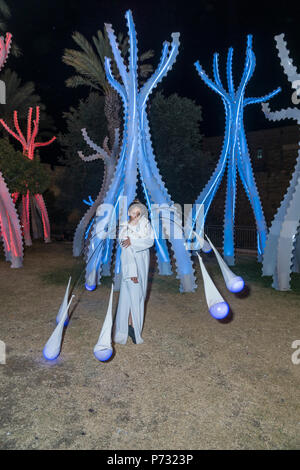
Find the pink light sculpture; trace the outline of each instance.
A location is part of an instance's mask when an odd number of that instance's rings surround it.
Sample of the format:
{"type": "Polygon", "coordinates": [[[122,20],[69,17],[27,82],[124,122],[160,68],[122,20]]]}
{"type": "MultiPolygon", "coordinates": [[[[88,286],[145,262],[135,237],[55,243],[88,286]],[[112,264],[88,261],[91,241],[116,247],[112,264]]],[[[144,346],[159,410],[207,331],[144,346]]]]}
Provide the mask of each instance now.
{"type": "MultiPolygon", "coordinates": [[[[10,194],[3,177],[3,176],[0,170],[0,237],[3,240],[5,256],[6,260],[10,262],[12,268],[17,268],[22,267],[23,255],[23,246],[21,230],[19,219],[15,206],[14,200],[10,194]]],[[[6,33],[6,37],[0,36],[0,71],[2,68],[6,61],[10,51],[12,37],[11,33],[6,33]]]]}
{"type": "MultiPolygon", "coordinates": [[[[31,235],[31,227],[32,228],[34,238],[39,238],[41,231],[39,228],[38,220],[42,220],[42,227],[41,227],[45,242],[48,243],[51,241],[50,236],[50,225],[46,206],[42,194],[35,194],[32,196],[28,190],[26,195],[22,195],[22,202],[21,217],[24,233],[25,245],[28,246],[32,245],[31,235]],[[32,226],[30,227],[30,212],[31,212],[32,226]],[[40,218],[35,217],[38,212],[40,218]]],[[[26,139],[19,126],[17,111],[14,111],[14,123],[16,131],[15,133],[1,118],[0,122],[7,131],[17,140],[21,143],[23,151],[23,155],[32,160],[34,159],[34,153],[36,148],[50,145],[56,138],[55,136],[47,142],[36,142],[36,140],[39,128],[40,114],[40,110],[39,106],[36,106],[36,117],[33,121],[33,107],[29,108],[27,124],[27,128],[26,139]]],[[[19,194],[14,193],[15,202],[18,198],[19,194]]]]}

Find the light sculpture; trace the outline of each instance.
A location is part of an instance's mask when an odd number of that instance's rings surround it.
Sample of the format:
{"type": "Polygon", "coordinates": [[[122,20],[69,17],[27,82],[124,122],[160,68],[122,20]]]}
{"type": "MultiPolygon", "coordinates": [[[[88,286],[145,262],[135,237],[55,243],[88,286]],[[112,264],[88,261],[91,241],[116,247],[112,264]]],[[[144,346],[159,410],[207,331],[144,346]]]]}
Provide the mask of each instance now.
{"type": "MultiPolygon", "coordinates": [[[[69,322],[68,311],[74,295],[69,299],[69,295],[71,278],[70,276],[63,300],[60,306],[56,319],[57,325],[45,346],[43,350],[44,358],[51,361],[56,359],[60,355],[64,328],[67,327],[69,322]]],[[[210,314],[217,320],[223,319],[228,315],[230,310],[228,304],[218,290],[206,269],[201,256],[197,253],[201,270],[206,300],[210,314]]],[[[113,317],[112,309],[113,299],[114,284],[112,284],[107,312],[97,343],[94,348],[94,357],[101,362],[106,362],[112,357],[113,353],[112,339],[113,317]]],[[[244,280],[233,273],[228,267],[212,243],[207,237],[208,243],[194,231],[193,233],[198,241],[202,251],[207,252],[212,250],[215,254],[227,287],[232,292],[238,292],[242,290],[244,286],[244,280]],[[231,286],[235,285],[234,290],[231,286]]],[[[72,290],[74,292],[80,281],[82,274],[81,272],[72,290]]],[[[94,250],[90,257],[92,258],[97,254],[94,250]]],[[[184,231],[183,226],[178,226],[179,230],[184,231]]],[[[106,239],[102,239],[100,243],[104,243],[106,239]]]]}
{"type": "MultiPolygon", "coordinates": [[[[277,290],[290,290],[290,285],[291,271],[300,272],[300,236],[299,234],[300,222],[300,143],[295,168],[288,189],[275,216],[271,225],[267,239],[263,260],[263,264],[262,275],[273,276],[273,282],[272,286],[277,290]]],[[[284,39],[284,34],[275,36],[276,45],[281,64],[287,77],[293,88],[297,88],[300,83],[300,76],[289,55],[286,43],[284,39]]],[[[271,112],[268,104],[263,104],[263,110],[267,118],[274,121],[285,119],[294,119],[300,126],[300,109],[295,107],[291,108],[283,109],[279,111],[271,112]]]]}
{"type": "MultiPolygon", "coordinates": [[[[151,218],[151,204],[166,205],[167,208],[174,205],[166,189],[158,170],[151,142],[150,132],[146,110],[146,105],[150,94],[174,64],[178,52],[179,42],[179,33],[172,33],[172,44],[164,43],[161,60],[155,72],[140,89],[138,85],[137,60],[137,48],[136,33],[130,9],[125,16],[128,23],[130,48],[128,67],[121,56],[112,26],[108,24],[105,25],[116,63],[123,83],[119,83],[113,76],[109,57],[105,59],[105,69],[108,82],[121,96],[124,108],[124,125],[123,140],[120,154],[111,183],[102,203],[97,210],[95,219],[91,233],[91,240],[87,252],[86,281],[86,289],[93,290],[100,281],[102,273],[102,267],[110,261],[111,245],[114,241],[106,238],[108,233],[119,210],[122,217],[126,217],[128,205],[132,202],[136,194],[136,186],[139,172],[151,218]],[[119,200],[126,200],[124,208],[119,200]],[[92,259],[91,254],[96,251],[97,255],[92,259]]],[[[181,215],[174,209],[174,219],[166,221],[164,217],[161,217],[163,229],[172,246],[174,253],[181,292],[193,291],[196,287],[193,267],[190,254],[185,248],[185,239],[174,236],[170,227],[176,222],[181,225],[181,215]]],[[[171,274],[170,258],[168,253],[166,240],[158,233],[155,242],[159,271],[162,274],[171,274]]],[[[116,253],[114,289],[119,287],[120,273],[120,246],[116,253]]],[[[169,217],[169,211],[162,209],[162,213],[169,217]]]]}
{"type": "MultiPolygon", "coordinates": [[[[29,190],[28,192],[22,196],[21,213],[21,219],[24,231],[25,246],[31,246],[32,244],[30,229],[30,212],[32,217],[32,229],[34,238],[38,238],[41,232],[43,235],[46,243],[50,242],[50,225],[46,206],[42,194],[35,194],[31,196],[29,190]],[[40,224],[37,214],[39,214],[42,224],[40,224]]],[[[33,108],[29,108],[27,124],[27,130],[26,139],[19,126],[17,111],[14,111],[14,123],[17,133],[10,129],[3,119],[0,119],[0,122],[7,131],[17,140],[21,143],[23,151],[23,155],[32,160],[34,159],[34,153],[36,148],[49,145],[57,138],[55,137],[46,142],[36,142],[36,138],[39,130],[40,110],[39,106],[36,106],[36,117],[32,124],[32,118],[33,108]]],[[[19,195],[15,192],[15,200],[17,200],[19,195]]]]}
{"type": "Polygon", "coordinates": [[[68,313],[69,309],[75,295],[72,295],[70,300],[62,312],[61,318],[60,318],[59,322],[47,342],[43,350],[43,355],[45,359],[51,361],[55,360],[59,356],[61,349],[63,334],[64,328],[68,319],[68,313]]]}
{"type": "MultiPolygon", "coordinates": [[[[7,187],[1,171],[0,172],[0,238],[2,238],[6,260],[10,262],[12,268],[17,268],[22,267],[23,255],[23,244],[20,224],[18,215],[15,206],[14,197],[11,196],[7,187]]],[[[11,41],[12,37],[11,33],[6,33],[6,37],[0,36],[0,71],[5,63],[9,54],[11,46],[11,41]]]]}
{"type": "Polygon", "coordinates": [[[243,115],[245,106],[266,101],[276,95],[281,89],[279,88],[260,98],[245,98],[245,89],[254,72],[255,66],[255,57],[252,47],[252,35],[247,35],[247,44],[245,66],[239,86],[235,89],[233,80],[232,67],[233,47],[229,48],[226,66],[228,91],[226,91],[221,81],[218,64],[218,53],[214,53],[213,64],[213,70],[214,80],[210,79],[197,61],[195,66],[202,80],[221,97],[224,105],[226,119],[224,140],[220,158],[212,176],[198,197],[188,217],[188,224],[193,230],[198,219],[198,210],[194,208],[204,206],[204,214],[200,224],[200,232],[204,231],[205,218],[227,168],[227,186],[224,225],[224,242],[223,251],[224,257],[229,265],[234,265],[234,228],[236,193],[236,178],[238,172],[254,213],[257,229],[257,241],[258,259],[261,261],[266,241],[267,231],[265,220],[251,164],[250,156],[247,144],[243,121],[243,115]]]}
{"type": "Polygon", "coordinates": [[[111,357],[113,353],[112,342],[112,336],[113,316],[112,311],[113,297],[113,293],[114,287],[112,283],[110,297],[107,312],[97,343],[94,348],[94,354],[95,358],[102,362],[108,361],[111,357]]]}
{"type": "MultiPolygon", "coordinates": [[[[119,151],[119,129],[115,129],[115,134],[114,145],[111,151],[108,147],[108,137],[104,138],[103,147],[96,145],[90,138],[87,133],[86,129],[82,129],[82,134],[85,141],[95,152],[95,153],[87,157],[80,151],[78,153],[81,159],[86,162],[91,162],[100,159],[104,162],[104,174],[101,188],[99,193],[94,201],[89,200],[89,203],[85,202],[90,206],[80,221],[76,229],[73,242],[73,256],[80,256],[84,249],[84,242],[87,234],[89,233],[95,219],[94,219],[97,208],[103,201],[106,194],[109,188],[115,169],[117,158],[119,151]]],[[[108,276],[109,274],[109,268],[108,270],[108,276]]]]}

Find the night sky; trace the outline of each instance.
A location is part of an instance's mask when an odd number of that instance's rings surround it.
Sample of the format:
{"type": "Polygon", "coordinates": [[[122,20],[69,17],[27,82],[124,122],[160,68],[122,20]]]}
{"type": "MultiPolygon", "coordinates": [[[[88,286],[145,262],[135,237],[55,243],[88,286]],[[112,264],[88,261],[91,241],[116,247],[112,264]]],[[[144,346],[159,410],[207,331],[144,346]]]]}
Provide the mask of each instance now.
{"type": "MultiPolygon", "coordinates": [[[[300,10],[298,2],[249,1],[235,0],[212,1],[132,0],[8,0],[13,16],[8,22],[8,28],[24,54],[20,59],[10,57],[6,66],[16,71],[23,81],[35,81],[36,88],[59,130],[64,131],[62,112],[68,110],[71,105],[76,106],[79,99],[88,96],[89,88],[68,89],[65,85],[65,80],[74,73],[73,69],[62,62],[63,49],[77,47],[71,37],[73,31],[79,31],[90,40],[99,28],[103,30],[105,22],[112,24],[115,31],[127,33],[126,21],[124,15],[128,7],[132,10],[137,32],[139,52],[154,48],[155,56],[152,60],[154,67],[158,64],[164,40],[171,40],[171,32],[180,32],[180,50],[176,63],[159,87],[166,94],[174,93],[191,98],[203,107],[203,121],[200,131],[207,136],[219,135],[224,133],[224,113],[221,99],[201,81],[193,64],[197,59],[212,78],[212,58],[214,52],[219,52],[221,78],[225,84],[225,66],[228,47],[234,46],[233,71],[236,85],[239,81],[244,64],[247,33],[253,34],[253,49],[256,55],[256,69],[247,89],[246,96],[259,96],[269,92],[278,86],[283,87],[283,92],[272,100],[273,109],[292,106],[290,85],[281,68],[273,35],[284,33],[295,65],[300,69],[300,39],[299,28],[300,10]]],[[[247,131],[295,123],[286,121],[280,124],[269,123],[265,118],[259,105],[251,105],[245,109],[245,126],[247,131]]],[[[52,162],[57,158],[53,154],[52,162]]]]}

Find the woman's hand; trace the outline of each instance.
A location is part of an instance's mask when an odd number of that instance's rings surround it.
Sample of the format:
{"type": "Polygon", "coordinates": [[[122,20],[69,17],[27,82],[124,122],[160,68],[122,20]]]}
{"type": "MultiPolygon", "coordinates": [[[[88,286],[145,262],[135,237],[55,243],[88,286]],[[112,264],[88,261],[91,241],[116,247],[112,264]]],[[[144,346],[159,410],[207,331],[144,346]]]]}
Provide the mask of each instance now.
{"type": "Polygon", "coordinates": [[[130,238],[128,236],[127,239],[123,240],[121,243],[122,247],[125,247],[126,248],[130,246],[131,244],[130,238]]]}
{"type": "Polygon", "coordinates": [[[138,283],[138,278],[136,277],[132,277],[131,279],[135,284],[138,283]]]}

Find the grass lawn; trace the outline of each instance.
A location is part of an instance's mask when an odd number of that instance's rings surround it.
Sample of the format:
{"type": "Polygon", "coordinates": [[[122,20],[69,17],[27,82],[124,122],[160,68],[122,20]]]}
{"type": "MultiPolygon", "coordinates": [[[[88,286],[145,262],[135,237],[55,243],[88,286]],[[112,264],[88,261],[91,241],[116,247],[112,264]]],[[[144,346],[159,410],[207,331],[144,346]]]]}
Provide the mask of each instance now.
{"type": "MultiPolygon", "coordinates": [[[[300,366],[292,363],[292,343],[300,338],[300,275],[292,274],[292,292],[278,292],[271,288],[271,279],[260,277],[260,265],[249,255],[239,255],[234,271],[246,279],[245,293],[235,295],[227,291],[213,256],[205,255],[206,265],[220,291],[231,307],[230,317],[220,322],[211,317],[207,308],[198,263],[195,259],[198,288],[195,293],[179,293],[177,276],[165,277],[157,275],[155,264],[150,267],[149,291],[143,335],[144,344],[134,345],[129,338],[126,345],[116,345],[113,359],[107,363],[99,363],[92,354],[106,313],[112,278],[104,278],[102,284],[93,292],[84,291],[84,261],[72,257],[72,244],[63,242],[47,244],[36,242],[26,250],[23,269],[11,269],[1,253],[0,264],[1,295],[0,300],[0,339],[6,343],[6,364],[0,365],[0,449],[286,449],[300,449],[300,366]],[[55,362],[46,362],[41,351],[55,326],[55,319],[70,275],[77,282],[70,323],[65,333],[61,354],[55,362]]],[[[117,305],[118,293],[114,294],[114,312],[117,305]]]]}

